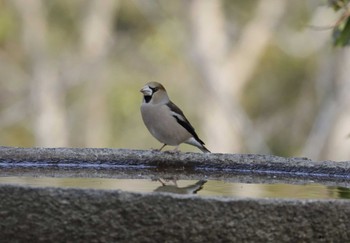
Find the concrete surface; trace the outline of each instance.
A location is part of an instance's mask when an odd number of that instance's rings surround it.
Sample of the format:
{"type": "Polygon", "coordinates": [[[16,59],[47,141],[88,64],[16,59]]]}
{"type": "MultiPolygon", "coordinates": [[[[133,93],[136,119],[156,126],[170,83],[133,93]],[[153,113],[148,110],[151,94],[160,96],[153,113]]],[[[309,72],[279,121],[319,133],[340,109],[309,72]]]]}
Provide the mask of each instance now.
{"type": "Polygon", "coordinates": [[[2,242],[347,242],[350,238],[350,233],[348,229],[350,224],[350,202],[342,200],[267,200],[203,198],[192,196],[180,196],[173,194],[140,194],[115,191],[79,190],[74,189],[26,188],[7,186],[1,186],[0,191],[0,238],[2,242]]]}
{"type": "Polygon", "coordinates": [[[108,167],[109,169],[126,167],[130,168],[141,169],[157,168],[158,170],[163,169],[181,168],[198,172],[212,173],[217,172],[221,173],[246,172],[258,174],[293,174],[296,176],[308,176],[350,179],[350,161],[341,162],[325,161],[314,162],[306,158],[287,158],[270,155],[244,154],[227,154],[181,153],[175,154],[171,153],[146,150],[108,149],[80,148],[26,148],[0,147],[0,165],[37,166],[42,165],[61,166],[79,166],[83,167],[89,164],[89,167],[108,167]]]}
{"type": "MultiPolygon", "coordinates": [[[[350,225],[350,200],[292,200],[258,199],[206,198],[190,195],[182,195],[158,193],[141,194],[118,191],[48,188],[33,188],[18,186],[0,185],[0,242],[348,242],[350,237],[348,229],[350,225]]],[[[172,154],[148,151],[117,149],[79,149],[61,148],[53,149],[0,147],[0,176],[31,174],[36,176],[47,175],[53,176],[76,175],[80,173],[87,177],[101,176],[114,177],[125,177],[170,175],[176,175],[181,178],[199,179],[204,176],[225,179],[239,178],[253,181],[257,178],[266,182],[278,180],[291,180],[295,183],[317,179],[323,182],[349,185],[349,174],[350,162],[314,162],[304,158],[287,158],[265,155],[205,154],[189,153],[172,154]]]]}

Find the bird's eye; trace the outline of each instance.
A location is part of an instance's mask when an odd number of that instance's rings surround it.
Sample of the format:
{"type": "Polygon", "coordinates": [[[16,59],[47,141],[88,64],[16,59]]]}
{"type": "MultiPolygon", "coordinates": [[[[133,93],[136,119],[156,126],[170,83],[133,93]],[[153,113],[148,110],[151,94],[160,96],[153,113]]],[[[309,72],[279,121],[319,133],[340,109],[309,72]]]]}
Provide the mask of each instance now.
{"type": "Polygon", "coordinates": [[[157,87],[149,87],[152,91],[154,94],[157,90],[158,91],[159,88],[157,87]]]}

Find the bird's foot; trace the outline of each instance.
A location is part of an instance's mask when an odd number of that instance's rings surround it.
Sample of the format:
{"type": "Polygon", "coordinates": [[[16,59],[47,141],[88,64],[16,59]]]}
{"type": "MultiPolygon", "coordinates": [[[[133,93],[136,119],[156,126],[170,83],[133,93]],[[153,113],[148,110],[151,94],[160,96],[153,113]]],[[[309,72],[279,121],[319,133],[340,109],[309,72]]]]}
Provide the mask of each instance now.
{"type": "Polygon", "coordinates": [[[173,149],[175,150],[170,150],[164,151],[165,153],[174,154],[179,154],[181,151],[177,149],[173,149]]]}
{"type": "Polygon", "coordinates": [[[151,148],[151,150],[150,148],[151,152],[159,152],[160,150],[159,149],[151,148]]]}

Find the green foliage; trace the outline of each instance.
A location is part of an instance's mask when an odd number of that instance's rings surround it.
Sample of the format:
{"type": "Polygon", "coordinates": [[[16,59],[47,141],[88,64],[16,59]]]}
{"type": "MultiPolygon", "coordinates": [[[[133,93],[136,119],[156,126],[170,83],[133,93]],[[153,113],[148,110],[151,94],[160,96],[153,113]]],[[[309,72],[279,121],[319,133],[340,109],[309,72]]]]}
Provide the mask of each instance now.
{"type": "Polygon", "coordinates": [[[347,19],[340,24],[336,26],[333,30],[333,41],[335,46],[346,46],[350,44],[350,19],[348,16],[347,19]]]}
{"type": "Polygon", "coordinates": [[[344,12],[339,19],[335,25],[332,36],[333,36],[333,42],[334,46],[338,46],[342,47],[347,46],[350,44],[350,9],[349,11],[347,4],[348,6],[350,0],[329,0],[329,3],[332,8],[336,11],[344,11],[344,12]]]}

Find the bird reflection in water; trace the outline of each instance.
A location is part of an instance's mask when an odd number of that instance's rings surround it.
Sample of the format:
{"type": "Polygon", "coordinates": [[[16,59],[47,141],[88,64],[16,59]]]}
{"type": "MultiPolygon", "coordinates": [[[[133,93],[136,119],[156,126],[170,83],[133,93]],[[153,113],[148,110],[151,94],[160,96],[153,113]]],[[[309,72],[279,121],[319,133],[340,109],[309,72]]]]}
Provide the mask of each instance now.
{"type": "Polygon", "coordinates": [[[174,179],[170,182],[164,182],[166,181],[161,178],[158,178],[158,180],[162,185],[154,190],[154,192],[163,192],[181,194],[195,194],[203,188],[203,185],[208,181],[204,180],[200,180],[197,182],[193,184],[189,185],[185,187],[178,187],[176,180],[177,179],[174,179]]]}

